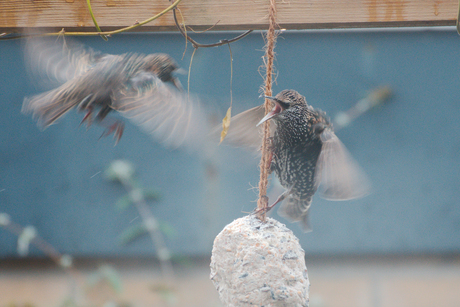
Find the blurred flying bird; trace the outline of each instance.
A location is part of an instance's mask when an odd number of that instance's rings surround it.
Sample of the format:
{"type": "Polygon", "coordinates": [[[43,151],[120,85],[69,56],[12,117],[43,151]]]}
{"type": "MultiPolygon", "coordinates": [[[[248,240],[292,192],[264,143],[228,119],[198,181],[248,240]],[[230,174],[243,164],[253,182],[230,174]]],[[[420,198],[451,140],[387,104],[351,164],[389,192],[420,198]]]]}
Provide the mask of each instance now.
{"type": "Polygon", "coordinates": [[[260,146],[261,132],[253,128],[268,120],[272,120],[275,124],[271,126],[271,167],[270,171],[275,173],[282,186],[286,189],[268,209],[272,208],[279,202],[283,202],[278,213],[293,222],[301,222],[301,226],[304,231],[311,230],[308,218],[308,210],[311,204],[313,196],[320,185],[320,195],[324,198],[330,200],[349,200],[365,196],[370,190],[370,185],[367,177],[334,133],[332,125],[324,112],[308,105],[304,97],[294,90],[284,90],[274,97],[266,97],[275,103],[274,109],[265,116],[264,106],[259,106],[239,114],[232,118],[232,123],[227,138],[230,143],[245,146],[260,146]]]}
{"type": "MultiPolygon", "coordinates": [[[[82,122],[90,126],[96,111],[95,120],[100,123],[112,111],[116,111],[128,118],[161,141],[173,147],[179,146],[198,130],[191,127],[191,122],[199,123],[201,114],[198,110],[196,102],[190,101],[182,91],[181,84],[174,74],[179,69],[175,61],[168,54],[151,54],[147,55],[132,53],[119,55],[103,54],[83,46],[74,41],[67,39],[63,43],[42,39],[29,39],[25,46],[26,60],[32,78],[55,89],[32,97],[25,98],[22,109],[24,113],[33,115],[42,129],[46,128],[74,107],[85,112],[82,122]]],[[[113,133],[117,143],[122,136],[124,125],[120,120],[113,120],[107,125],[107,120],[102,122],[107,128],[103,136],[113,133]]]]}

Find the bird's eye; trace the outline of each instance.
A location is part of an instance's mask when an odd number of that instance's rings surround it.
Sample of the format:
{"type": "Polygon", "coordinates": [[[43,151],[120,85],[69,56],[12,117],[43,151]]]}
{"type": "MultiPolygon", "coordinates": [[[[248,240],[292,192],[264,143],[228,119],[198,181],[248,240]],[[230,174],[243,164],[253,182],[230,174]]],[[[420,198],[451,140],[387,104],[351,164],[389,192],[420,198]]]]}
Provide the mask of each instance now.
{"type": "Polygon", "coordinates": [[[276,102],[281,106],[283,110],[288,109],[290,107],[290,103],[288,101],[276,99],[276,102]]]}

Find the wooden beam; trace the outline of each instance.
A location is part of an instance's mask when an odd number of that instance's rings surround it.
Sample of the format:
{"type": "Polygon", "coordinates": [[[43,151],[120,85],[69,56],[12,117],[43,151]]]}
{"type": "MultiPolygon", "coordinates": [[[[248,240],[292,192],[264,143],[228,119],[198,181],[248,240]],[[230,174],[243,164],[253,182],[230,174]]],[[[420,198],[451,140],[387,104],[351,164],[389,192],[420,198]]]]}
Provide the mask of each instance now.
{"type": "MultiPolygon", "coordinates": [[[[458,4],[457,0],[295,0],[277,0],[278,21],[281,28],[290,29],[351,28],[379,27],[442,26],[455,25],[458,4]]],[[[60,31],[63,27],[67,31],[95,31],[85,0],[0,0],[0,32],[19,32],[24,28],[45,28],[60,31]]],[[[179,5],[186,24],[197,30],[206,29],[217,23],[213,30],[235,30],[268,29],[268,17],[267,8],[269,0],[183,0],[179,5]]],[[[166,0],[92,0],[91,3],[95,17],[103,31],[111,30],[132,25],[137,21],[145,20],[168,7],[171,3],[166,0]]],[[[176,31],[171,11],[149,24],[136,29],[134,31],[176,31]]]]}

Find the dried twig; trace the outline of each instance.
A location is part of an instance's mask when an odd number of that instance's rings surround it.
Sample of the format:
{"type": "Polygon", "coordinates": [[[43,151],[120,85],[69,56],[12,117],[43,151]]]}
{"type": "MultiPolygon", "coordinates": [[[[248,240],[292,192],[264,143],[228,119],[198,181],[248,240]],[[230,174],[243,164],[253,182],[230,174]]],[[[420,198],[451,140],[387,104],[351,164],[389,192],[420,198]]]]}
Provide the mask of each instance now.
{"type": "Polygon", "coordinates": [[[238,36],[229,40],[225,39],[219,41],[219,42],[211,44],[201,44],[192,39],[191,37],[186,34],[184,30],[179,24],[177,20],[176,11],[174,7],[173,12],[174,19],[176,26],[182,35],[192,44],[195,49],[200,48],[214,47],[221,46],[225,44],[229,44],[243,38],[252,32],[254,30],[249,30],[238,36]]]}
{"type": "MultiPolygon", "coordinates": [[[[190,63],[188,75],[188,91],[189,93],[190,83],[191,66],[194,54],[198,48],[205,48],[223,46],[221,45],[227,44],[229,48],[231,64],[230,90],[231,99],[230,106],[225,117],[222,122],[222,130],[220,142],[222,142],[226,135],[228,131],[230,125],[232,105],[232,88],[233,68],[232,64],[233,60],[230,44],[231,43],[243,38],[252,32],[254,30],[249,30],[238,36],[231,39],[223,39],[216,43],[210,44],[202,44],[197,42],[187,35],[186,31],[187,31],[184,21],[182,26],[178,23],[176,13],[176,8],[174,7],[173,12],[174,21],[176,26],[180,32],[186,39],[186,44],[188,40],[192,45],[194,49],[190,63]]],[[[205,32],[215,26],[215,25],[204,31],[205,32]]],[[[186,47],[183,54],[185,54],[186,47]]]]}

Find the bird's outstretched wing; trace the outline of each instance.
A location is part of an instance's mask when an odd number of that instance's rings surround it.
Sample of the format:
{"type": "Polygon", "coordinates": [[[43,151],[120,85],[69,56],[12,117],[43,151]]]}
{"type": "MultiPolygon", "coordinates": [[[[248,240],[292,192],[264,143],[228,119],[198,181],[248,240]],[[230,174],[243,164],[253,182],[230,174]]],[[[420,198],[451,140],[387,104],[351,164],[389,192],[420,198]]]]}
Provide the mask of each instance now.
{"type": "Polygon", "coordinates": [[[31,38],[26,40],[25,46],[25,61],[28,72],[33,80],[41,87],[54,88],[72,79],[85,73],[98,61],[106,55],[94,51],[71,39],[67,38],[31,38]]]}
{"type": "MultiPolygon", "coordinates": [[[[263,125],[256,127],[256,126],[265,115],[265,110],[263,104],[245,111],[236,115],[231,118],[230,127],[226,136],[223,142],[234,146],[248,148],[254,151],[258,151],[260,149],[263,132],[263,125]]],[[[213,134],[218,134],[220,137],[221,126],[214,128],[213,134]]],[[[270,133],[272,137],[275,130],[273,121],[270,125],[270,133]]]]}
{"type": "Polygon", "coordinates": [[[175,148],[183,146],[193,150],[198,150],[209,133],[207,119],[204,111],[200,108],[200,103],[196,97],[190,97],[186,94],[164,83],[155,75],[150,73],[142,72],[132,78],[128,88],[113,99],[113,108],[139,126],[146,132],[162,143],[171,148],[175,148]]]}
{"type": "Polygon", "coordinates": [[[334,133],[329,130],[325,130],[320,136],[323,143],[322,149],[317,163],[316,180],[320,181],[319,193],[321,197],[330,200],[348,200],[363,197],[369,194],[371,189],[370,182],[365,173],[358,164],[351,156],[346,148],[334,133]]]}

